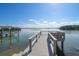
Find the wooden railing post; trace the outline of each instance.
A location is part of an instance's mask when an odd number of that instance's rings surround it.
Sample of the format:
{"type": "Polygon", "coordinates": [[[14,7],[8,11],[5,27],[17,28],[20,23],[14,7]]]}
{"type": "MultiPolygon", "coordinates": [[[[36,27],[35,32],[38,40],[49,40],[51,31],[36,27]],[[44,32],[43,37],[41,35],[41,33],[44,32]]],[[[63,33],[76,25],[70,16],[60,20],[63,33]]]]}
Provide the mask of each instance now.
{"type": "Polygon", "coordinates": [[[40,38],[40,31],[38,34],[38,38],[40,38]]]}
{"type": "Polygon", "coordinates": [[[48,34],[48,38],[46,39],[49,39],[49,32],[48,34]]]}
{"type": "Polygon", "coordinates": [[[33,40],[29,39],[29,50],[31,53],[32,49],[32,41],[33,40]]]}
{"type": "Polygon", "coordinates": [[[40,32],[40,36],[42,33],[43,32],[40,32]]]}
{"type": "Polygon", "coordinates": [[[38,39],[38,35],[36,35],[36,43],[38,39]]]}
{"type": "Polygon", "coordinates": [[[62,33],[61,37],[62,35],[61,44],[61,46],[63,52],[64,46],[64,45],[65,33],[62,33]]]}

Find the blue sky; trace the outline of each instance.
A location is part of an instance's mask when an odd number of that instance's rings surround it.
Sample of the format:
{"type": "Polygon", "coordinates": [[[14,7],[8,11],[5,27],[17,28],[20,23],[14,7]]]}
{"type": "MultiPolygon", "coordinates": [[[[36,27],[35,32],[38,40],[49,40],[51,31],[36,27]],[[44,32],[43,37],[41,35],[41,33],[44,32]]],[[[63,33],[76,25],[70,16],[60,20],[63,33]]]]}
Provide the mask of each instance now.
{"type": "Polygon", "coordinates": [[[46,3],[43,4],[39,3],[41,4],[36,3],[36,4],[31,3],[27,3],[23,4],[25,3],[21,4],[20,3],[18,4],[13,4],[15,3],[11,4],[13,3],[5,4],[1,4],[0,2],[0,25],[11,25],[15,26],[28,27],[44,27],[42,28],[47,27],[58,27],[64,25],[79,24],[79,4],[76,3],[72,4],[70,3],[69,5],[68,3],[66,4],[62,3],[64,4],[58,4],[60,3],[56,4],[54,3],[44,4],[46,3]]]}

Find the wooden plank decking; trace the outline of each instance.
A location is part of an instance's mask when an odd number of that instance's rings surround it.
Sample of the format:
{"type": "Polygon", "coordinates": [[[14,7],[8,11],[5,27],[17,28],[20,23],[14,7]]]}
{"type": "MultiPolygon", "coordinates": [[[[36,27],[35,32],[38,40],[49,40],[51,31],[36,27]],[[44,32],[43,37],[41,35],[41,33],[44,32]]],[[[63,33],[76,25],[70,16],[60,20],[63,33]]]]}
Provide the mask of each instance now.
{"type": "Polygon", "coordinates": [[[32,50],[28,56],[48,56],[49,55],[47,42],[48,32],[42,32],[41,37],[39,38],[37,43],[35,43],[35,44],[32,49],[32,50]]]}

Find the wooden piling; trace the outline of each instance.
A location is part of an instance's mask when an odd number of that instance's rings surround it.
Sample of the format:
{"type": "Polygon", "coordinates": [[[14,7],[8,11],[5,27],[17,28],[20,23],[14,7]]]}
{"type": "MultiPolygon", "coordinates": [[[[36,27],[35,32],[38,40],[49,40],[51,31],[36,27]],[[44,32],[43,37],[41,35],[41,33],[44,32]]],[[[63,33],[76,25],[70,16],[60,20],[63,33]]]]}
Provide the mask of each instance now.
{"type": "Polygon", "coordinates": [[[2,28],[1,31],[1,44],[2,42],[2,36],[3,32],[2,34],[2,28]]]}
{"type": "Polygon", "coordinates": [[[12,44],[11,35],[12,37],[11,32],[11,28],[9,29],[10,33],[10,48],[12,48],[12,44]]]}
{"type": "Polygon", "coordinates": [[[19,29],[18,31],[18,41],[19,39],[19,29]]]}
{"type": "Polygon", "coordinates": [[[62,33],[62,37],[61,44],[62,52],[64,48],[64,45],[65,33],[62,33]]]}
{"type": "Polygon", "coordinates": [[[61,41],[61,48],[63,52],[64,49],[64,41],[61,41]]]}

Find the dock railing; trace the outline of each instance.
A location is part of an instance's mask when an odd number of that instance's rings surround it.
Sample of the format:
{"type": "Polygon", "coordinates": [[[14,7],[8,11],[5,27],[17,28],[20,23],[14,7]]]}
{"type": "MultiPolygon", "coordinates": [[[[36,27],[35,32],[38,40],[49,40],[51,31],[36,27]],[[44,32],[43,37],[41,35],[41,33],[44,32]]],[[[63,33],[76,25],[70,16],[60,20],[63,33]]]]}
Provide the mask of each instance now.
{"type": "Polygon", "coordinates": [[[29,38],[29,52],[33,51],[32,50],[32,48],[36,42],[37,42],[40,37],[41,33],[41,30],[40,32],[34,35],[29,38]]]}
{"type": "MultiPolygon", "coordinates": [[[[54,55],[58,55],[56,53],[57,51],[56,50],[57,40],[54,36],[53,37],[51,33],[48,33],[48,38],[50,41],[54,49],[55,50],[51,52],[53,53],[54,51],[54,55]]],[[[52,48],[51,47],[51,49],[52,49],[52,48]]]]}
{"type": "Polygon", "coordinates": [[[20,56],[24,56],[29,54],[32,50],[32,48],[36,42],[37,42],[41,35],[41,31],[37,33],[29,38],[28,37],[29,43],[27,47],[24,51],[20,51],[19,53],[13,54],[14,55],[18,56],[16,55],[20,56]]]}
{"type": "Polygon", "coordinates": [[[48,38],[50,41],[50,43],[52,47],[51,46],[52,52],[52,54],[53,52],[56,57],[57,53],[57,42],[60,41],[61,41],[61,46],[63,51],[63,44],[65,37],[65,33],[62,32],[54,33],[54,36],[53,33],[49,32],[48,33],[48,38]]]}

